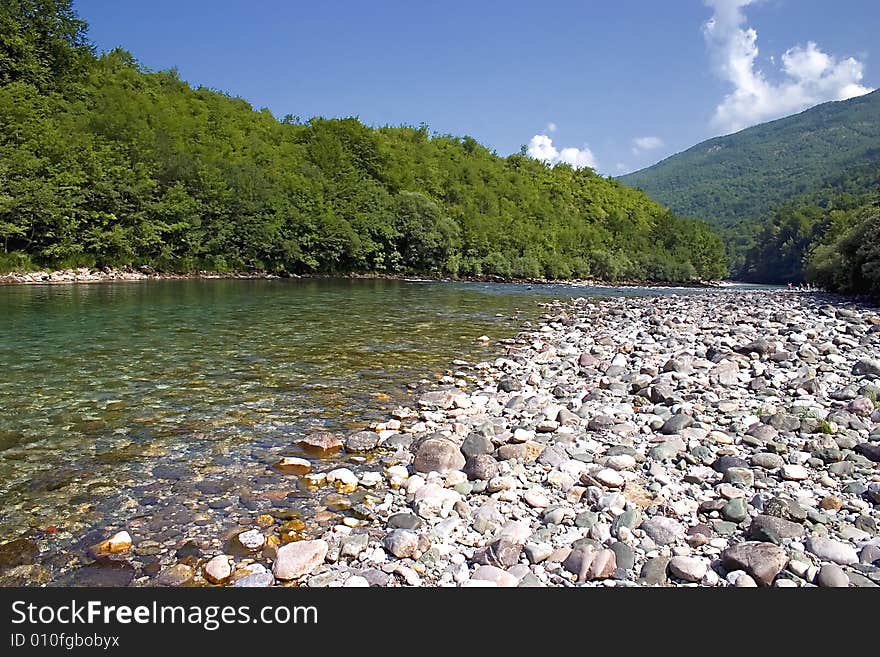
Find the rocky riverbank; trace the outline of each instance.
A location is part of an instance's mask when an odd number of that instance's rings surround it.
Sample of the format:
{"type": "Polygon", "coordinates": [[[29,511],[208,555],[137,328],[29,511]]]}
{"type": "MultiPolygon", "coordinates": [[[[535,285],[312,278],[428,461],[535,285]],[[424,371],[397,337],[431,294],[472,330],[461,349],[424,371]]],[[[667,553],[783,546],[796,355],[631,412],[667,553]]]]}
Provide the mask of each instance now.
{"type": "MultiPolygon", "coordinates": [[[[413,280],[410,274],[366,273],[332,274],[309,274],[303,275],[288,273],[282,275],[259,271],[245,272],[219,272],[205,271],[183,272],[157,272],[148,267],[105,268],[101,269],[83,267],[49,271],[0,273],[0,285],[34,284],[86,283],[155,280],[204,279],[236,279],[329,278],[413,280]]],[[[541,278],[515,279],[491,275],[454,278],[437,275],[419,275],[414,279],[447,282],[467,282],[518,283],[539,285],[554,284],[613,288],[650,286],[657,287],[718,287],[720,283],[712,281],[696,281],[688,283],[677,283],[626,281],[609,282],[589,279],[554,280],[541,278]]]]}
{"type": "Polygon", "coordinates": [[[273,274],[260,272],[248,273],[221,273],[204,271],[187,273],[164,273],[156,272],[147,267],[139,268],[111,268],[95,269],[82,267],[51,271],[0,273],[0,285],[29,284],[86,283],[179,279],[202,278],[206,279],[227,278],[259,279],[280,277],[273,274]]]}
{"type": "Polygon", "coordinates": [[[258,513],[217,551],[217,536],[182,546],[174,559],[141,570],[138,561],[145,547],[119,526],[89,551],[96,563],[138,569],[134,585],[473,586],[876,586],[880,581],[880,418],[880,313],[835,297],[777,292],[725,292],[683,296],[620,298],[550,303],[540,323],[501,343],[495,362],[454,362],[455,369],[436,383],[424,381],[411,408],[396,408],[387,421],[347,436],[320,434],[300,438],[316,456],[344,449],[361,465],[358,472],[316,459],[287,458],[276,465],[305,487],[325,494],[324,510],[303,520],[258,513]]]}

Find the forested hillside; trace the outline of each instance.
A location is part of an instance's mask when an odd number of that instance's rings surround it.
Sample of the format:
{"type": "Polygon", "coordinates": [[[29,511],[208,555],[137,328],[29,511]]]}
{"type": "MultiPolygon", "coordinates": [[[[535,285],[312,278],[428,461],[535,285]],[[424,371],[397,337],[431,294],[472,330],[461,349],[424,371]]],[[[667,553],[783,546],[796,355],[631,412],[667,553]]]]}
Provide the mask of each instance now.
{"type": "Polygon", "coordinates": [[[665,280],[716,279],[726,274],[721,240],[703,222],[678,218],[644,194],[587,169],[547,165],[521,155],[500,157],[470,138],[431,134],[426,126],[369,128],[355,119],[277,119],[266,109],[256,111],[245,100],[182,82],[174,71],[149,72],[124,50],[96,56],[86,40],[86,25],[73,14],[68,0],[6,0],[0,7],[0,265],[5,268],[146,265],[165,271],[271,270],[301,273],[396,272],[523,277],[665,280]]]}
{"type": "Polygon", "coordinates": [[[806,194],[816,201],[827,200],[843,193],[859,195],[877,185],[880,166],[880,90],[870,94],[845,101],[825,103],[793,116],[752,127],[737,133],[708,140],[643,170],[624,176],[619,180],[642,190],[680,215],[703,218],[715,227],[730,227],[751,219],[764,218],[786,202],[806,194]]]}

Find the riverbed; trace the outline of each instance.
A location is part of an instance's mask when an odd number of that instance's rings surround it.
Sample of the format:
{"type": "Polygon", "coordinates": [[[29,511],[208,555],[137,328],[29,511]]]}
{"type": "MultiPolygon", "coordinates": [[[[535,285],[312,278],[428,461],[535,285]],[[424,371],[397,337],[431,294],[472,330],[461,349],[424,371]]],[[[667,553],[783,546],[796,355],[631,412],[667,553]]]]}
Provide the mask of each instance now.
{"type": "MultiPolygon", "coordinates": [[[[346,434],[388,419],[393,408],[411,403],[414,383],[429,383],[453,372],[455,359],[472,363],[496,357],[501,350],[497,340],[509,338],[540,314],[540,301],[586,297],[704,294],[706,290],[674,288],[628,288],[384,280],[183,280],[0,287],[0,542],[19,541],[0,555],[0,567],[30,566],[6,583],[125,584],[150,575],[179,550],[205,552],[208,535],[217,548],[261,513],[300,523],[307,534],[313,517],[333,506],[325,494],[303,488],[297,479],[272,467],[282,455],[307,456],[294,441],[318,429],[346,434]],[[136,536],[140,570],[112,568],[96,573],[84,549],[124,526],[136,536]]],[[[342,451],[316,469],[340,465],[359,471],[365,458],[342,451]]]]}

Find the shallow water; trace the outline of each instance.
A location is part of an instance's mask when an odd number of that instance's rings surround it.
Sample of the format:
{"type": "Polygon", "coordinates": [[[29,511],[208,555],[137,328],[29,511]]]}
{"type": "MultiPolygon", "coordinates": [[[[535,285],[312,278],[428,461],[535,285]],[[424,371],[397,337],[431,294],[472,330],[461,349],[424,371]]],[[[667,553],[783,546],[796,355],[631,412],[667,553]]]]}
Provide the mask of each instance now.
{"type": "MultiPolygon", "coordinates": [[[[123,526],[131,530],[137,544],[145,540],[172,543],[231,531],[258,512],[278,508],[307,517],[320,501],[319,496],[298,489],[294,479],[271,468],[281,454],[297,454],[293,439],[316,428],[347,432],[387,418],[391,408],[411,401],[406,384],[447,371],[453,359],[482,360],[497,354],[497,346],[476,343],[483,333],[495,339],[513,336],[523,320],[539,315],[537,301],[594,295],[699,294],[701,290],[650,288],[613,288],[370,280],[190,280],[64,285],[0,287],[0,543],[24,535],[40,544],[38,560],[53,579],[84,563],[78,549],[123,526]]],[[[64,581],[92,583],[86,575],[64,581]]]]}

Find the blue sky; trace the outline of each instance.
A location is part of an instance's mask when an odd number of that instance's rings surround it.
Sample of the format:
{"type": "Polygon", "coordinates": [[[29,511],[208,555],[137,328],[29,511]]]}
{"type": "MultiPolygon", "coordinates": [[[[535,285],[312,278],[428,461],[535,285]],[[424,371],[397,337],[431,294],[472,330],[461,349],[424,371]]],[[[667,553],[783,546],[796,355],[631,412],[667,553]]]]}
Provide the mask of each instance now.
{"type": "Polygon", "coordinates": [[[184,80],[247,98],[256,108],[267,107],[278,116],[356,116],[369,125],[428,124],[432,131],[471,136],[504,156],[525,145],[535,158],[592,166],[607,176],[638,169],[713,136],[796,112],[817,103],[857,95],[880,85],[880,3],[876,0],[566,0],[540,2],[521,0],[380,1],[152,0],[148,3],[113,0],[74,0],[75,8],[90,25],[90,37],[101,51],[122,45],[150,69],[177,68],[184,80]]]}

